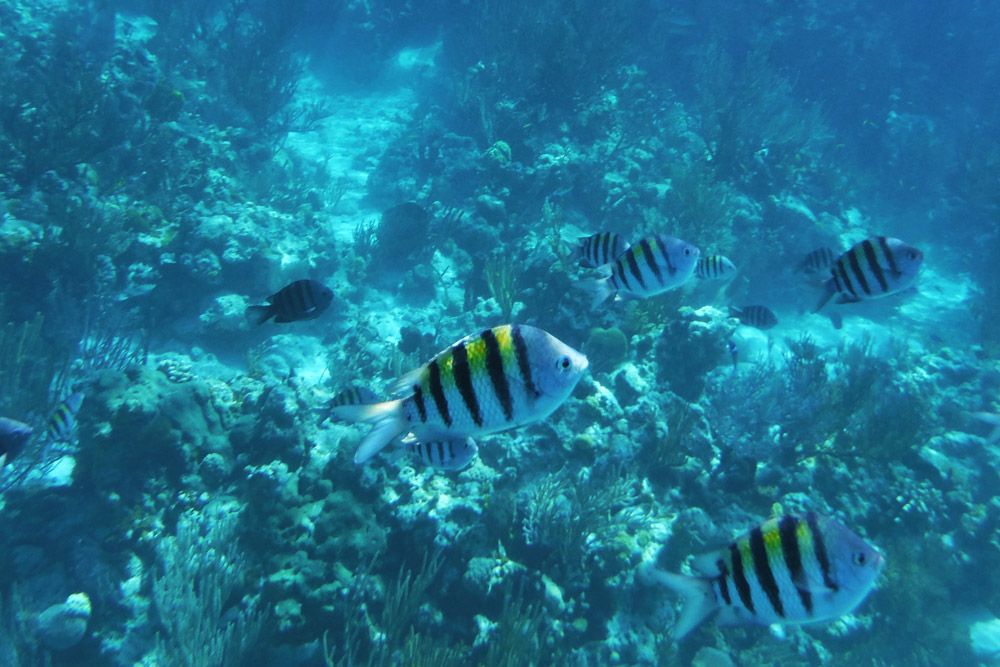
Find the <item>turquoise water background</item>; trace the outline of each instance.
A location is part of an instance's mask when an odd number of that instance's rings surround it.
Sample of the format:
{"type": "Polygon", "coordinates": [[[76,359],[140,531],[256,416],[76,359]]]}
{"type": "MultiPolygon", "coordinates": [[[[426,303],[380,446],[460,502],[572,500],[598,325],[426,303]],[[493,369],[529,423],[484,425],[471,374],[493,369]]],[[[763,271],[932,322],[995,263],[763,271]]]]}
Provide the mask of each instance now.
{"type": "Polygon", "coordinates": [[[404,0],[0,1],[0,415],[34,428],[0,473],[0,665],[993,665],[1000,661],[1000,447],[995,432],[1000,406],[1000,5],[986,2],[620,2],[404,0]],[[589,357],[589,370],[566,402],[544,421],[478,439],[479,455],[464,471],[434,470],[395,446],[361,467],[352,458],[368,427],[335,419],[329,402],[351,385],[382,393],[392,381],[466,335],[509,322],[540,327],[589,357]],[[776,513],[811,511],[835,517],[885,553],[877,588],[853,612],[831,622],[802,626],[720,628],[710,619],[678,643],[670,637],[680,599],[636,575],[644,564],[687,573],[690,556],[711,552],[776,513]],[[579,262],[579,238],[609,231],[632,243],[653,233],[678,237],[737,265],[731,280],[692,280],[665,295],[598,304],[573,284],[601,275],[579,262]],[[825,246],[839,253],[875,235],[899,238],[923,251],[925,260],[915,287],[878,299],[814,310],[825,276],[795,272],[806,253],[825,246]],[[246,309],[301,278],[332,288],[331,306],[316,319],[257,325],[246,309]],[[68,434],[49,437],[48,423],[73,391],[85,396],[68,434]],[[742,325],[730,308],[765,304],[779,323],[766,331],[742,325]]]}

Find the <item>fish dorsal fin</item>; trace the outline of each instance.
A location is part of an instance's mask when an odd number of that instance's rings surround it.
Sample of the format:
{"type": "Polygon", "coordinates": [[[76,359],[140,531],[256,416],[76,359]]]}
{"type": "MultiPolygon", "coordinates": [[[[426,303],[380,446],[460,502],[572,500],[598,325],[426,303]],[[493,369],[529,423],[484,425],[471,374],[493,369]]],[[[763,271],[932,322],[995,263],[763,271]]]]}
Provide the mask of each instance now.
{"type": "Polygon", "coordinates": [[[722,558],[721,552],[716,551],[696,556],[692,560],[691,565],[692,569],[704,576],[713,577],[718,576],[723,571],[719,564],[722,558]]]}

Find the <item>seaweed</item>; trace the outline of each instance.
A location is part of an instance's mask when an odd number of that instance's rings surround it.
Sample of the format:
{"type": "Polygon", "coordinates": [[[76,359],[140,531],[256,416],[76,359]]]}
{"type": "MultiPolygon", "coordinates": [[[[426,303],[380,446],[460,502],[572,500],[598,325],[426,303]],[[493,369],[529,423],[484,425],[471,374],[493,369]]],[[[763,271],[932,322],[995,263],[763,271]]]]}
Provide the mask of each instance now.
{"type": "Polygon", "coordinates": [[[510,323],[517,293],[517,286],[518,272],[510,255],[496,254],[486,260],[484,267],[485,276],[491,294],[501,309],[502,317],[505,323],[510,323]]]}
{"type": "MultiPolygon", "coordinates": [[[[366,656],[365,664],[375,667],[398,664],[399,654],[411,655],[420,644],[413,629],[413,616],[424,602],[428,589],[443,565],[443,556],[440,551],[431,555],[425,554],[418,570],[412,571],[401,566],[394,581],[384,591],[382,609],[375,624],[366,609],[363,615],[367,628],[355,621],[345,624],[343,643],[339,659],[337,647],[329,644],[329,630],[323,634],[324,660],[329,667],[351,666],[358,663],[362,656],[366,656]],[[369,647],[361,646],[364,630],[373,637],[373,644],[369,647]]],[[[352,606],[363,607],[363,594],[378,558],[377,554],[364,570],[356,575],[348,599],[352,606]]],[[[442,650],[441,655],[447,659],[449,653],[442,650]]]]}

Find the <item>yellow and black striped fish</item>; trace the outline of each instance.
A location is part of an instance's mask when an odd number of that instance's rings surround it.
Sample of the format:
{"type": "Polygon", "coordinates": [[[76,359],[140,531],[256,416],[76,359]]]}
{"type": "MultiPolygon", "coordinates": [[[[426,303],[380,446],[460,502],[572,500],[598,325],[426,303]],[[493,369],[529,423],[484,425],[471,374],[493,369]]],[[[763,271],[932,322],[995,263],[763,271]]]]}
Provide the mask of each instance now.
{"type": "Polygon", "coordinates": [[[664,572],[647,565],[641,573],[648,579],[661,583],[684,597],[684,606],[672,633],[679,640],[715,610],[719,610],[719,625],[793,623],[802,624],[833,619],[850,612],[863,600],[873,587],[884,561],[883,554],[834,519],[807,512],[803,517],[787,515],[770,519],[741,536],[724,549],[694,559],[693,568],[704,576],[689,576],[664,572]]]}
{"type": "Polygon", "coordinates": [[[442,470],[455,471],[461,470],[468,466],[477,456],[478,446],[472,438],[467,438],[463,440],[442,440],[410,443],[407,446],[412,456],[426,466],[442,470]]]}
{"type": "Polygon", "coordinates": [[[830,247],[822,247],[808,253],[796,267],[795,272],[809,275],[819,273],[829,269],[837,258],[837,254],[830,247]]]}
{"type": "Polygon", "coordinates": [[[609,264],[629,248],[629,244],[618,235],[612,232],[602,232],[586,237],[581,237],[579,249],[584,264],[593,268],[609,264]]]}
{"type": "Polygon", "coordinates": [[[826,281],[824,294],[813,312],[817,312],[836,294],[840,294],[837,303],[847,303],[873,299],[902,291],[914,283],[922,266],[923,252],[898,239],[879,236],[859,242],[837,258],[830,269],[831,278],[826,281]]]}
{"type": "Polygon", "coordinates": [[[579,281],[575,286],[594,295],[593,308],[617,292],[624,298],[637,299],[656,295],[680,287],[691,277],[695,269],[700,252],[697,247],[674,237],[656,235],[644,238],[624,252],[604,269],[610,272],[605,278],[579,281]]]}
{"type": "Polygon", "coordinates": [[[416,442],[455,440],[498,432],[543,419],[566,400],[588,367],[585,356],[544,331],[527,325],[503,325],[463,338],[420,367],[398,379],[389,389],[396,399],[371,405],[346,405],[335,407],[332,413],[347,420],[374,424],[356,452],[355,463],[364,463],[399,435],[410,433],[416,442]]]}
{"type": "Polygon", "coordinates": [[[354,385],[340,392],[331,400],[329,404],[331,408],[346,405],[353,405],[370,404],[378,402],[378,397],[373,391],[363,386],[358,385],[354,385]]]}
{"type": "Polygon", "coordinates": [[[698,259],[695,271],[695,276],[700,279],[705,280],[728,280],[734,276],[737,270],[735,264],[725,256],[719,255],[712,255],[698,259]]]}
{"type": "Polygon", "coordinates": [[[47,434],[50,441],[55,442],[62,442],[68,440],[72,435],[76,422],[75,416],[82,404],[84,396],[81,392],[76,392],[66,397],[56,408],[49,420],[47,426],[47,434]]]}

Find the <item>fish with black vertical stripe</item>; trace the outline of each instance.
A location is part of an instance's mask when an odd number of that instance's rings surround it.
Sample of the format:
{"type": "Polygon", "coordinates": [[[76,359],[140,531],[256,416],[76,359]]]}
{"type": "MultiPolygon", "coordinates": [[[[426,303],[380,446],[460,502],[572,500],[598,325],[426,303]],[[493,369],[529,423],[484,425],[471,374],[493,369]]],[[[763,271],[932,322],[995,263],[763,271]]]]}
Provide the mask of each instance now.
{"type": "Polygon", "coordinates": [[[750,326],[762,330],[767,330],[775,327],[778,323],[778,319],[774,312],[764,305],[754,304],[737,307],[733,306],[728,307],[731,315],[736,317],[743,325],[750,326]]]}
{"type": "Polygon", "coordinates": [[[729,280],[735,275],[737,268],[733,262],[725,256],[719,255],[709,255],[709,256],[698,259],[695,271],[695,276],[700,279],[705,280],[729,280]]]}
{"type": "Polygon", "coordinates": [[[329,307],[333,299],[333,291],[322,283],[312,280],[297,280],[284,287],[267,298],[267,305],[253,305],[248,308],[248,313],[257,315],[257,324],[262,324],[273,317],[275,323],[286,323],[317,318],[329,307]]]}
{"type": "Polygon", "coordinates": [[[655,235],[644,238],[617,257],[611,264],[601,267],[606,274],[603,278],[578,281],[575,286],[593,295],[593,307],[597,306],[616,292],[622,299],[638,299],[653,296],[680,287],[694,274],[700,252],[694,245],[673,237],[655,235]]]}
{"type": "Polygon", "coordinates": [[[796,266],[795,272],[809,275],[821,273],[829,269],[833,264],[837,257],[836,251],[828,247],[820,247],[806,254],[802,261],[796,266]]]}
{"type": "Polygon", "coordinates": [[[741,536],[722,550],[695,558],[691,566],[700,576],[690,576],[665,572],[648,565],[640,571],[645,580],[661,583],[683,597],[683,609],[671,633],[678,640],[718,609],[718,625],[808,623],[835,619],[854,610],[873,588],[884,561],[881,552],[835,519],[808,513],[802,516],[786,515],[770,519],[741,536]]]}
{"type": "Polygon", "coordinates": [[[630,247],[620,236],[612,232],[603,232],[580,238],[579,252],[584,264],[589,267],[596,268],[610,263],[630,247]]]}
{"type": "Polygon", "coordinates": [[[825,292],[813,312],[818,312],[835,295],[840,295],[836,303],[848,303],[874,299],[905,290],[914,283],[921,269],[924,257],[922,252],[898,239],[880,236],[862,240],[838,257],[830,268],[830,277],[825,284],[825,292]]]}
{"type": "Polygon", "coordinates": [[[452,471],[459,471],[468,466],[477,457],[478,447],[474,439],[470,437],[463,440],[436,440],[424,442],[410,442],[407,446],[413,458],[426,466],[441,470],[452,471]]]}
{"type": "Polygon", "coordinates": [[[355,453],[355,464],[365,463],[398,436],[409,433],[416,442],[457,440],[503,431],[546,418],[568,398],[589,365],[586,357],[545,331],[526,325],[502,325],[466,337],[453,344],[422,366],[402,376],[391,385],[388,392],[395,399],[369,405],[343,405],[332,408],[333,414],[346,420],[374,424],[355,453]]]}

